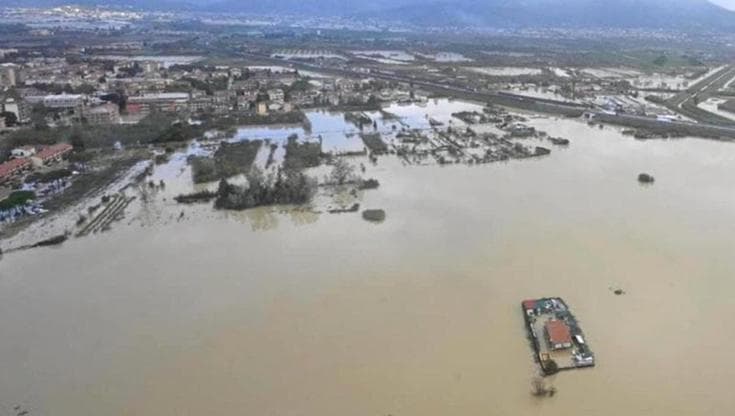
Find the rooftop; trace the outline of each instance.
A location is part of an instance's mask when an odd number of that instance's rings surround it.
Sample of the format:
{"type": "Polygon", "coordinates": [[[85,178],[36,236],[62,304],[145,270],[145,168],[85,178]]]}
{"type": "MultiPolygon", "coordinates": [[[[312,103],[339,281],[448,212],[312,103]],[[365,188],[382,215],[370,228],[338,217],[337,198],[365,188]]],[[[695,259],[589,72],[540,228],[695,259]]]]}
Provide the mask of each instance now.
{"type": "Polygon", "coordinates": [[[549,320],[545,325],[550,341],[555,344],[566,344],[572,342],[571,332],[569,327],[564,321],[558,320],[549,320]]]}
{"type": "Polygon", "coordinates": [[[1,164],[0,165],[0,178],[3,178],[12,174],[18,169],[30,165],[30,160],[23,158],[19,159],[13,159],[1,164]]]}
{"type": "Polygon", "coordinates": [[[70,144],[64,143],[53,145],[46,147],[37,153],[36,157],[42,160],[54,157],[58,155],[72,150],[74,148],[70,144]]]}
{"type": "Polygon", "coordinates": [[[524,309],[527,310],[531,310],[536,308],[536,300],[524,300],[522,304],[524,309]]]}
{"type": "Polygon", "coordinates": [[[128,98],[133,100],[138,99],[189,99],[189,93],[179,93],[173,92],[175,93],[146,93],[135,96],[131,96],[128,98]]]}

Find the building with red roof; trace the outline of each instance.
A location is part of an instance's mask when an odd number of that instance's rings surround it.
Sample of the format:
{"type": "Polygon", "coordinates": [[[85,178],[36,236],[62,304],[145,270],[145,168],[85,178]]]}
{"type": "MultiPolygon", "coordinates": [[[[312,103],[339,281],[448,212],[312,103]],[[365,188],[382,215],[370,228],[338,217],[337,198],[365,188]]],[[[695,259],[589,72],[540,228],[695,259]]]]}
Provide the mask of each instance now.
{"type": "Polygon", "coordinates": [[[62,157],[73,150],[73,146],[69,144],[65,143],[60,143],[62,144],[57,144],[46,147],[36,153],[31,159],[34,165],[39,166],[45,165],[56,162],[60,161],[62,157]]]}
{"type": "Polygon", "coordinates": [[[537,304],[536,300],[524,300],[522,303],[523,309],[527,311],[535,309],[537,304]]]}
{"type": "Polygon", "coordinates": [[[6,182],[10,180],[21,173],[28,170],[32,167],[31,161],[25,157],[20,159],[12,159],[4,163],[0,164],[0,183],[6,182]]]}
{"type": "Polygon", "coordinates": [[[564,321],[553,319],[546,322],[545,329],[548,343],[551,350],[558,350],[570,348],[572,347],[572,340],[571,331],[568,325],[564,321]]]}

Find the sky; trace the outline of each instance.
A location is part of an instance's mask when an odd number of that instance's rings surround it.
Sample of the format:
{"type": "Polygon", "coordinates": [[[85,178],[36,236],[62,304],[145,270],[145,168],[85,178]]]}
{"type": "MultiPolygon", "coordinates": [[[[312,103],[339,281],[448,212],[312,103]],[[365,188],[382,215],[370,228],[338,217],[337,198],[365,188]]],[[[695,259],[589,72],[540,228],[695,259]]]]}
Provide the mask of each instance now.
{"type": "Polygon", "coordinates": [[[735,10],[735,0],[710,0],[710,2],[732,10],[735,10]]]}

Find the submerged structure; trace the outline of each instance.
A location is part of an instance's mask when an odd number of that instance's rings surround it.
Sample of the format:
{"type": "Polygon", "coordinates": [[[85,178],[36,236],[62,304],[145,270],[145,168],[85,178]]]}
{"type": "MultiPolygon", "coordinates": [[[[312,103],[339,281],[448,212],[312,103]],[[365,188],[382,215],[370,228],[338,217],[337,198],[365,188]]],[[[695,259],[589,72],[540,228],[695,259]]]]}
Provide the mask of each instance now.
{"type": "Polygon", "coordinates": [[[559,371],[585,367],[591,367],[595,365],[595,358],[576,319],[565,302],[560,298],[543,298],[532,300],[526,300],[522,302],[522,308],[530,341],[534,350],[535,356],[545,375],[553,374],[559,371]]]}

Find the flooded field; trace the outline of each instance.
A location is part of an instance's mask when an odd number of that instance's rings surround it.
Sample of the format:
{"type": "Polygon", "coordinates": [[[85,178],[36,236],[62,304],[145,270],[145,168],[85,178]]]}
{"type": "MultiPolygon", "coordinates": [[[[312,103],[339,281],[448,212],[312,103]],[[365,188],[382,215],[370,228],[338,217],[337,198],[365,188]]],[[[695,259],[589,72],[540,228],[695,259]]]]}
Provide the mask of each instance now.
{"type": "MultiPolygon", "coordinates": [[[[361,152],[366,148],[360,136],[360,127],[345,118],[345,113],[322,110],[314,110],[305,112],[311,126],[308,130],[300,125],[243,127],[239,129],[232,140],[236,141],[261,139],[281,146],[285,144],[289,136],[295,135],[304,140],[321,141],[323,151],[327,153],[342,154],[361,152]]],[[[483,106],[460,101],[438,99],[419,104],[392,104],[385,108],[387,116],[377,111],[370,111],[362,113],[376,122],[375,128],[371,125],[364,126],[364,131],[369,132],[376,130],[388,135],[393,131],[393,127],[422,130],[431,128],[431,119],[442,124],[464,125],[451,114],[463,111],[482,111],[483,106]]],[[[278,150],[276,157],[280,161],[283,156],[283,149],[278,150]]]]}
{"type": "Polygon", "coordinates": [[[385,108],[388,113],[393,114],[399,117],[403,125],[412,129],[425,129],[431,127],[430,118],[445,124],[454,123],[462,123],[451,115],[463,111],[482,111],[483,106],[462,101],[441,99],[437,100],[432,99],[423,104],[393,104],[385,108]]]}
{"type": "MultiPolygon", "coordinates": [[[[730,359],[735,330],[721,319],[731,308],[734,277],[735,196],[730,179],[735,173],[735,147],[728,143],[691,139],[639,142],[611,128],[591,128],[581,121],[532,118],[527,123],[552,135],[571,139],[571,146],[540,159],[474,166],[407,166],[395,157],[382,157],[376,165],[367,164],[367,176],[379,179],[382,187],[361,196],[364,208],[385,208],[388,220],[378,225],[362,221],[357,214],[333,215],[283,209],[258,209],[235,213],[216,211],[205,205],[187,207],[182,219],[172,197],[181,191],[173,180],[110,232],[71,241],[61,247],[6,254],[0,262],[0,359],[0,410],[7,412],[17,403],[35,414],[176,415],[202,414],[347,415],[653,415],[730,414],[735,406],[730,390],[735,368],[730,359]],[[555,375],[550,381],[558,391],[553,398],[532,398],[529,385],[536,371],[519,307],[520,300],[559,295],[571,304],[597,357],[597,368],[555,375]],[[642,187],[635,179],[643,171],[656,176],[655,186],[642,187]],[[615,296],[611,288],[624,288],[625,296],[615,296]]],[[[184,163],[157,166],[154,178],[189,177],[184,163]]],[[[387,110],[422,123],[427,108],[412,106],[387,110]]]]}
{"type": "Polygon", "coordinates": [[[440,52],[432,54],[417,54],[423,58],[436,61],[437,62],[471,62],[473,59],[468,58],[463,55],[458,53],[448,52],[440,52]]]}
{"type": "Polygon", "coordinates": [[[159,62],[164,68],[168,68],[174,65],[183,65],[197,63],[205,58],[202,56],[158,56],[150,55],[146,56],[142,55],[133,55],[129,56],[117,55],[102,55],[94,57],[95,59],[102,60],[127,60],[133,62],[159,62]]]}
{"type": "Polygon", "coordinates": [[[341,55],[335,53],[327,50],[307,50],[301,49],[293,50],[289,49],[287,50],[281,50],[277,51],[271,55],[271,57],[285,59],[315,59],[319,58],[328,59],[347,59],[341,55]]]}
{"type": "Polygon", "coordinates": [[[531,97],[545,99],[570,102],[575,101],[559,93],[557,88],[539,87],[534,85],[514,84],[516,85],[511,84],[508,88],[503,91],[504,92],[531,97]]]}
{"type": "Polygon", "coordinates": [[[373,61],[388,64],[405,64],[415,60],[415,56],[412,54],[405,51],[397,50],[357,50],[350,52],[356,57],[364,59],[373,60],[373,61]]]}
{"type": "Polygon", "coordinates": [[[640,88],[644,88],[659,89],[677,91],[684,90],[710,76],[716,72],[723,69],[723,67],[715,67],[701,72],[689,71],[673,73],[643,72],[634,69],[616,68],[585,68],[581,70],[582,74],[594,77],[600,79],[605,79],[609,80],[613,79],[626,80],[630,81],[633,86],[640,88]]]}
{"type": "Polygon", "coordinates": [[[470,71],[486,75],[493,76],[507,76],[540,75],[543,70],[535,68],[511,67],[479,67],[477,68],[468,68],[470,71]]]}

